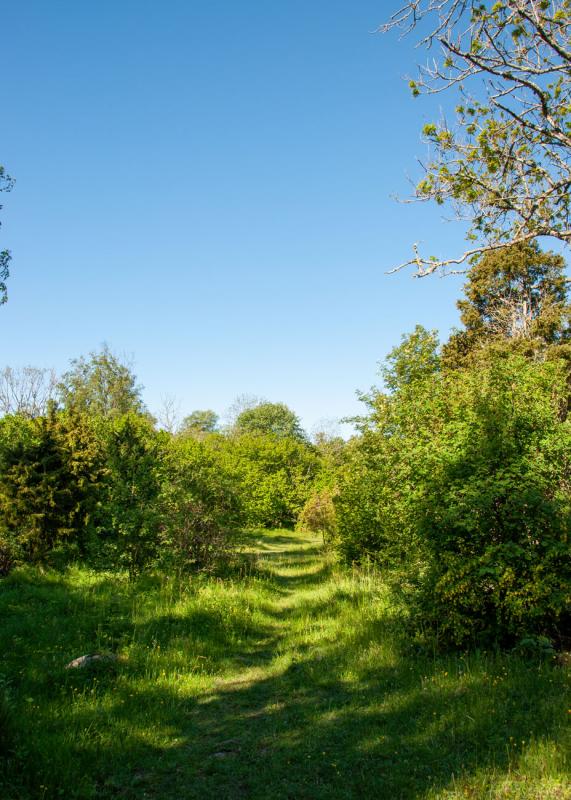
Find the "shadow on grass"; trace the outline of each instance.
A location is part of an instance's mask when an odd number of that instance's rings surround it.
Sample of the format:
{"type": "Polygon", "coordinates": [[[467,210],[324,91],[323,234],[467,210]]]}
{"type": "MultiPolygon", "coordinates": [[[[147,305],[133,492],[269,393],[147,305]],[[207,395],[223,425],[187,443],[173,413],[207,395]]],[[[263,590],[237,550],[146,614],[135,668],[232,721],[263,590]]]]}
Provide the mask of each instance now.
{"type": "MultiPolygon", "coordinates": [[[[440,671],[438,664],[426,665],[422,683],[416,671],[406,672],[402,665],[371,668],[349,678],[345,672],[350,659],[339,647],[299,658],[282,673],[258,680],[247,675],[217,686],[214,693],[201,698],[183,698],[169,687],[148,685],[143,689],[118,685],[106,721],[123,734],[120,740],[102,742],[96,727],[102,722],[93,709],[77,710],[72,719],[74,729],[93,732],[68,746],[68,757],[92,776],[98,797],[113,797],[120,787],[120,797],[193,798],[343,798],[352,797],[423,798],[429,790],[449,786],[452,776],[488,768],[508,770],[510,739],[516,742],[553,738],[552,697],[520,670],[498,693],[482,675],[460,686],[429,686],[440,671]],[[151,745],[149,739],[164,738],[164,746],[151,745]]],[[[62,750],[66,745],[65,731],[59,734],[62,750]]]]}
{"type": "MultiPolygon", "coordinates": [[[[45,661],[54,629],[34,630],[32,618],[4,627],[2,645],[19,649],[19,665],[25,655],[30,661],[19,679],[14,668],[14,686],[31,697],[20,724],[28,733],[29,783],[12,797],[59,798],[62,788],[70,798],[201,798],[301,800],[305,798],[378,798],[416,800],[449,787],[454,776],[493,768],[505,772],[526,741],[557,741],[562,728],[552,709],[559,707],[562,682],[553,668],[502,656],[436,659],[399,650],[396,642],[387,657],[367,657],[368,649],[383,637],[383,622],[355,617],[354,629],[316,647],[303,643],[292,646],[290,659],[269,663],[284,634],[271,620],[285,611],[268,607],[253,625],[241,612],[233,616],[218,609],[195,608],[187,614],[157,614],[140,623],[125,623],[135,598],[127,585],[122,595],[113,584],[89,592],[73,591],[50,578],[4,597],[7,611],[11,602],[40,615],[45,622],[57,611],[62,646],[79,655],[90,626],[102,618],[112,634],[116,624],[141,646],[141,655],[105,671],[71,674],[45,661]],[[184,682],[189,666],[200,676],[200,667],[191,665],[190,655],[203,646],[213,668],[230,660],[237,669],[232,677],[189,690],[184,682]],[[171,672],[180,672],[182,684],[161,674],[161,651],[171,672]],[[65,718],[59,711],[62,694],[69,698],[65,718]],[[155,654],[152,669],[143,654],[146,650],[155,654]],[[75,608],[76,614],[65,620],[62,610],[75,608]]],[[[318,585],[329,574],[327,567],[305,574],[273,575],[270,582],[279,595],[318,585]]],[[[341,590],[325,599],[320,596],[286,613],[335,617],[337,606],[352,599],[341,590]]],[[[293,566],[289,552],[281,565],[293,566]]],[[[384,636],[393,635],[388,621],[384,636]]],[[[309,562],[299,559],[299,569],[309,562]]]]}
{"type": "MultiPolygon", "coordinates": [[[[407,675],[399,665],[366,670],[350,679],[346,676],[347,655],[333,648],[328,652],[302,658],[289,666],[282,674],[260,680],[245,678],[219,686],[215,694],[186,707],[186,725],[164,716],[152,720],[145,713],[140,724],[174,725],[176,746],[152,753],[141,751],[131,767],[144,775],[150,796],[163,797],[332,798],[358,797],[423,798],[429,790],[449,787],[452,776],[492,768],[507,772],[511,752],[524,741],[554,738],[550,691],[537,692],[537,683],[522,669],[506,682],[501,692],[493,689],[483,675],[460,686],[429,686],[439,667],[425,665],[425,678],[420,684],[417,671],[407,675]],[[158,761],[159,771],[150,766],[158,761]]],[[[166,706],[172,708],[176,699],[161,691],[146,698],[146,707],[151,710],[166,706]]]]}

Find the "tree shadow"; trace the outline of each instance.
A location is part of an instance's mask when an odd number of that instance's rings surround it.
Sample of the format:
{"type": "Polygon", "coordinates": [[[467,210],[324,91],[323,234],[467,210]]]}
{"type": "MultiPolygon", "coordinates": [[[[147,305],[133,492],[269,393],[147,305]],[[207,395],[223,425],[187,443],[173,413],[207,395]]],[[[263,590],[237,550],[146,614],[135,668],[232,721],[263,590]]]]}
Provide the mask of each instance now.
{"type": "MultiPolygon", "coordinates": [[[[358,601],[341,586],[325,596],[308,592],[301,607],[259,602],[256,616],[219,607],[195,606],[178,614],[147,606],[133,616],[133,603],[140,603],[141,586],[120,590],[110,578],[86,593],[49,577],[21,584],[3,596],[3,608],[17,617],[0,634],[20,696],[21,730],[28,732],[27,775],[14,798],[59,798],[62,788],[69,797],[227,799],[380,798],[419,800],[450,787],[454,776],[494,769],[505,773],[530,741],[560,743],[562,726],[552,711],[563,682],[548,664],[529,664],[507,656],[433,657],[403,649],[394,634],[395,620],[352,616],[353,627],[314,644],[293,634],[288,642],[279,623],[286,616],[308,616],[321,623],[336,619],[343,607],[358,601]],[[65,658],[101,641],[101,619],[109,632],[131,647],[127,659],[94,671],[64,671],[65,658]],[[382,639],[394,638],[392,649],[377,649],[382,639]],[[53,635],[59,630],[61,637],[54,662],[53,635]],[[26,658],[30,659],[19,678],[16,673],[26,658]],[[66,699],[66,717],[61,716],[62,696],[66,699]]],[[[297,590],[315,588],[329,575],[327,566],[304,575],[292,567],[292,574],[272,575],[267,585],[278,601],[297,590]]]]}
{"type": "MultiPolygon", "coordinates": [[[[206,697],[185,697],[165,686],[148,686],[138,691],[131,686],[119,685],[110,712],[114,727],[128,732],[120,743],[103,746],[95,735],[73,745],[69,756],[79,764],[97,764],[95,775],[98,797],[113,797],[116,786],[121,788],[120,797],[136,798],[143,787],[149,797],[226,798],[341,798],[354,797],[421,798],[450,786],[452,776],[491,768],[505,772],[521,740],[558,740],[551,714],[552,698],[548,691],[540,693],[521,670],[506,679],[502,691],[492,688],[493,672],[459,681],[441,681],[445,661],[423,662],[424,675],[404,669],[402,663],[368,667],[348,679],[347,666],[352,660],[345,647],[333,645],[317,654],[299,652],[285,670],[264,678],[246,671],[232,680],[220,680],[206,697]],[[163,748],[149,745],[149,729],[168,740],[163,748]],[[536,689],[532,700],[529,693],[532,685],[536,689]]],[[[75,714],[74,728],[93,731],[96,718],[90,708],[75,714]]],[[[366,641],[368,632],[364,627],[357,638],[366,641]]]]}

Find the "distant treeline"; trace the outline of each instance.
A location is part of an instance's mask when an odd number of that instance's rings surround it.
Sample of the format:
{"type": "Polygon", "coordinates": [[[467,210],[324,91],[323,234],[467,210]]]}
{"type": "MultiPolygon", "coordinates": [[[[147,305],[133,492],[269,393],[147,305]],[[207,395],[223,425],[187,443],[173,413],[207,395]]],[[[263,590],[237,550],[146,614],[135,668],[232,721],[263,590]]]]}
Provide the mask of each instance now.
{"type": "Polygon", "coordinates": [[[101,568],[125,567],[132,574],[160,565],[188,569],[210,568],[227,555],[241,528],[293,526],[313,489],[323,478],[327,460],[319,446],[312,445],[305,437],[294,414],[282,404],[263,403],[244,411],[231,429],[221,432],[188,425],[175,435],[156,429],[152,419],[141,408],[93,410],[74,404],[72,394],[61,409],[54,402],[42,416],[6,415],[0,421],[0,568],[5,575],[18,563],[60,565],[79,559],[101,568]],[[293,430],[274,430],[260,423],[270,414],[296,423],[293,430]]]}

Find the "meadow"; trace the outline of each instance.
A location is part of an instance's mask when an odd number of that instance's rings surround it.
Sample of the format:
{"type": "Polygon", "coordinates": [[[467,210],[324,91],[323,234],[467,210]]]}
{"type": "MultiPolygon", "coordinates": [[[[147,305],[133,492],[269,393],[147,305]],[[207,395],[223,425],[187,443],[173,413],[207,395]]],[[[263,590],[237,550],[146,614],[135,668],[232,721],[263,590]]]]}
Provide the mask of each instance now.
{"type": "Polygon", "coordinates": [[[18,568],[2,581],[0,591],[2,682],[8,700],[2,711],[2,745],[8,755],[0,785],[3,800],[47,800],[53,798],[227,798],[288,798],[374,798],[440,800],[494,798],[564,800],[571,797],[569,778],[570,669],[559,656],[493,651],[438,653],[415,648],[403,632],[403,615],[377,572],[340,566],[318,537],[281,530],[248,533],[239,565],[224,575],[179,576],[152,572],[130,581],[126,573],[100,573],[78,565],[59,572],[28,566],[18,568]],[[65,669],[72,658],[93,652],[116,655],[117,659],[82,669],[65,669]]]}

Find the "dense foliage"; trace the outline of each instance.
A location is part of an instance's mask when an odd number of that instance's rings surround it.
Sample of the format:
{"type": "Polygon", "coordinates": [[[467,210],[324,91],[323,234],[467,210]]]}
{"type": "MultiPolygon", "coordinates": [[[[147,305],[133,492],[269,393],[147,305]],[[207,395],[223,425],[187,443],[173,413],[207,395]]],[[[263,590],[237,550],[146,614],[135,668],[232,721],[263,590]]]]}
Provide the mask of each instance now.
{"type": "Polygon", "coordinates": [[[569,622],[571,575],[569,540],[571,525],[571,426],[565,412],[568,394],[566,361],[531,364],[518,355],[480,364],[476,369],[446,373],[438,372],[400,388],[391,396],[380,394],[370,397],[370,415],[352,467],[346,471],[337,500],[339,547],[348,559],[374,558],[393,574],[413,612],[416,626],[430,628],[442,638],[460,644],[468,640],[512,641],[531,635],[558,636],[569,622]]]}
{"type": "Polygon", "coordinates": [[[34,562],[44,562],[51,552],[62,549],[85,555],[93,529],[102,473],[102,463],[99,446],[89,419],[66,413],[57,414],[52,411],[45,417],[30,419],[20,416],[8,416],[0,420],[0,570],[7,573],[18,559],[34,562]]]}
{"type": "MultiPolygon", "coordinates": [[[[563,642],[571,624],[571,561],[568,554],[571,516],[570,328],[564,260],[532,243],[485,255],[471,271],[460,306],[462,327],[441,348],[436,334],[419,326],[389,354],[382,370],[384,387],[361,396],[367,413],[354,421],[359,433],[350,442],[322,432],[310,442],[294,412],[284,404],[241,399],[232,423],[221,429],[214,411],[194,411],[175,432],[160,429],[144,407],[134,374],[107,349],[74,362],[59,384],[59,406],[51,399],[31,413],[29,404],[0,420],[0,571],[5,575],[22,562],[58,567],[76,559],[98,568],[123,568],[132,578],[147,570],[213,570],[231,558],[244,528],[288,527],[320,534],[346,563],[375,562],[398,594],[417,636],[464,647],[470,641],[513,645],[522,641],[563,642]]],[[[26,395],[30,371],[22,373],[21,395],[26,395]]]]}
{"type": "Polygon", "coordinates": [[[561,642],[569,633],[571,600],[571,449],[569,339],[569,315],[562,259],[530,245],[507,249],[502,260],[495,254],[485,256],[469,277],[465,299],[459,303],[465,328],[453,334],[441,357],[437,336],[419,327],[390,354],[382,370],[386,391],[374,390],[364,397],[368,413],[358,421],[362,435],[349,450],[350,460],[341,471],[336,499],[336,547],[347,561],[375,560],[402,595],[415,630],[449,643],[492,642],[505,644],[540,637],[561,642]]]}
{"type": "Polygon", "coordinates": [[[303,442],[307,439],[296,414],[283,403],[261,402],[250,408],[244,409],[237,417],[234,427],[238,433],[249,434],[269,434],[279,438],[292,438],[303,442]]]}
{"type": "Polygon", "coordinates": [[[81,357],[72,361],[70,368],[63,376],[58,388],[61,402],[64,407],[92,415],[115,416],[131,412],[144,413],[145,409],[141,397],[142,386],[137,385],[135,376],[129,366],[121,362],[117,356],[113,354],[108,346],[104,345],[100,352],[91,352],[88,358],[81,357]]]}
{"type": "Polygon", "coordinates": [[[258,433],[245,433],[224,439],[219,443],[236,475],[240,485],[246,524],[261,527],[293,526],[302,507],[310,494],[312,486],[320,470],[319,458],[311,446],[295,437],[258,433]]]}
{"type": "Polygon", "coordinates": [[[223,434],[214,432],[217,420],[215,412],[196,412],[187,417],[177,436],[157,429],[142,403],[134,374],[107,349],[75,361],[59,385],[60,408],[52,401],[44,415],[29,415],[27,409],[0,419],[0,573],[7,574],[18,562],[59,565],[78,559],[97,567],[124,567],[132,577],[153,566],[174,569],[210,569],[228,559],[238,532],[245,527],[293,526],[320,470],[321,461],[303,433],[296,416],[284,404],[264,404],[259,419],[287,422],[291,429],[265,430],[254,421],[252,431],[237,425],[223,434]]]}
{"type": "Polygon", "coordinates": [[[571,308],[567,296],[567,281],[564,271],[565,263],[562,257],[551,252],[542,252],[536,242],[516,245],[501,252],[487,253],[470,271],[465,288],[465,297],[457,303],[463,328],[453,334],[443,348],[443,360],[446,367],[464,366],[483,349],[493,344],[496,349],[517,352],[536,358],[552,354],[556,357],[571,356],[571,308]]]}

